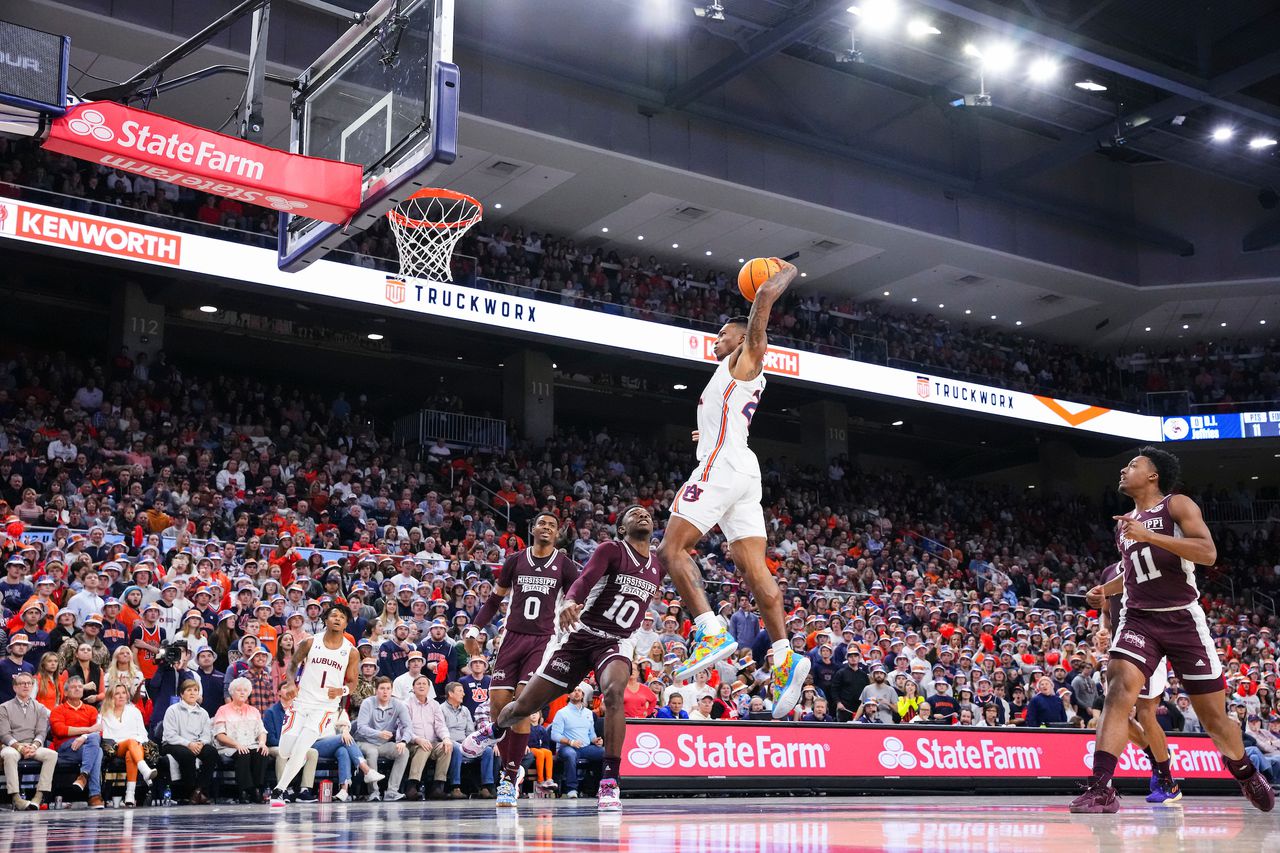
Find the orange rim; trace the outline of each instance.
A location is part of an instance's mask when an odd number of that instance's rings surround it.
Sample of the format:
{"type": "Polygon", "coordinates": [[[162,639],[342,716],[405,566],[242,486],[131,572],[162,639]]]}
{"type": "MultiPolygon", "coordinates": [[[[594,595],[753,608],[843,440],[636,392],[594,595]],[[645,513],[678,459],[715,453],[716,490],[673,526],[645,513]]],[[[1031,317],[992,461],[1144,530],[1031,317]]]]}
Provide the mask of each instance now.
{"type": "Polygon", "coordinates": [[[482,219],[483,207],[479,201],[470,195],[449,189],[437,187],[427,187],[417,191],[404,200],[401,204],[424,198],[445,199],[467,202],[474,207],[475,213],[469,217],[458,221],[448,222],[435,222],[411,218],[394,209],[388,211],[387,217],[400,226],[410,228],[468,228],[482,219]]]}

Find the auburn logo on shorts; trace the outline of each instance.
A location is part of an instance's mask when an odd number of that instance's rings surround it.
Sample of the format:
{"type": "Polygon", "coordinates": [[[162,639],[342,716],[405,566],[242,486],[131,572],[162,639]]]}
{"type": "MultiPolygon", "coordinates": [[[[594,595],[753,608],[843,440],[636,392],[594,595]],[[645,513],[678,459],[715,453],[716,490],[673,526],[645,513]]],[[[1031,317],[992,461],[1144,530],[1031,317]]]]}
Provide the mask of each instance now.
{"type": "Polygon", "coordinates": [[[696,484],[688,484],[683,491],[682,495],[682,499],[691,502],[696,502],[704,491],[704,489],[696,484]]]}
{"type": "Polygon", "coordinates": [[[406,298],[406,287],[405,280],[387,275],[386,280],[385,298],[388,302],[394,304],[402,304],[406,298]]]}

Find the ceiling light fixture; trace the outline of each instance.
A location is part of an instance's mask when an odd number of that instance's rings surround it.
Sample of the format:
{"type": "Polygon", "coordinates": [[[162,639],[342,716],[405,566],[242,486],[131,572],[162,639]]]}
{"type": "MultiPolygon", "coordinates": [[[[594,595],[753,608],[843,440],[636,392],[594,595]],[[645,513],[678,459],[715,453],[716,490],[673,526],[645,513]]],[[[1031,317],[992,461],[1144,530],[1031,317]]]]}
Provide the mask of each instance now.
{"type": "Polygon", "coordinates": [[[1211,140],[1218,142],[1224,142],[1230,140],[1235,134],[1234,128],[1226,125],[1221,125],[1214,129],[1211,134],[1211,140]]]}
{"type": "Polygon", "coordinates": [[[886,296],[886,297],[890,295],[890,291],[886,290],[884,292],[883,290],[883,295],[886,296]]]}
{"type": "Polygon", "coordinates": [[[1015,62],[1017,55],[1017,48],[1011,42],[996,42],[981,49],[971,43],[966,44],[963,49],[965,55],[978,59],[984,70],[998,73],[1009,69],[1015,62]]]}
{"type": "Polygon", "coordinates": [[[710,250],[706,250],[705,253],[706,256],[710,256],[712,255],[712,251],[710,250]]]}
{"type": "Polygon", "coordinates": [[[496,209],[500,209],[502,208],[502,204],[500,203],[496,203],[492,206],[496,209]]]}
{"type": "Polygon", "coordinates": [[[1226,323],[1225,321],[1220,323],[1220,327],[1226,327],[1227,325],[1227,321],[1226,323]]]}
{"type": "Polygon", "coordinates": [[[807,272],[801,272],[800,275],[801,278],[806,278],[807,276],[807,272]]]}
{"type": "Polygon", "coordinates": [[[716,22],[723,22],[725,19],[725,9],[719,0],[714,0],[706,6],[695,7],[693,11],[697,17],[716,22]]]}
{"type": "Polygon", "coordinates": [[[991,320],[995,320],[997,319],[997,315],[995,314],[990,315],[990,317],[991,320]]]}
{"type": "Polygon", "coordinates": [[[644,236],[645,235],[638,235],[637,239],[641,241],[645,240],[644,236]]]}
{"type": "Polygon", "coordinates": [[[912,297],[911,300],[912,303],[916,303],[918,302],[918,298],[916,297],[912,297]]]}
{"type": "Polygon", "coordinates": [[[1248,144],[1250,149],[1255,150],[1262,150],[1277,145],[1277,139],[1269,137],[1259,136],[1250,140],[1248,144]]]}
{"type": "Polygon", "coordinates": [[[209,305],[203,305],[198,308],[200,312],[208,314],[217,313],[219,309],[215,306],[209,305]]]}
{"type": "Polygon", "coordinates": [[[1046,83],[1054,79],[1059,74],[1060,66],[1055,59],[1048,57],[1042,57],[1032,62],[1028,70],[1028,76],[1031,81],[1037,83],[1046,83]]]}
{"type": "Polygon", "coordinates": [[[876,30],[886,30],[897,18],[899,13],[898,0],[864,0],[861,4],[848,7],[848,12],[858,17],[866,28],[876,30]]]}
{"type": "Polygon", "coordinates": [[[1107,86],[1090,79],[1086,79],[1073,83],[1075,87],[1085,91],[1096,93],[1107,91],[1107,86]]]}
{"type": "Polygon", "coordinates": [[[1261,325],[1266,325],[1267,321],[1264,319],[1263,319],[1259,321],[1260,326],[1261,325]]]}
{"type": "Polygon", "coordinates": [[[1152,331],[1152,327],[1148,326],[1144,328],[1145,333],[1146,332],[1150,332],[1152,331]]]}
{"type": "Polygon", "coordinates": [[[897,420],[891,423],[891,425],[897,427],[905,425],[903,420],[897,420]]]}
{"type": "Polygon", "coordinates": [[[1189,329],[1189,325],[1187,324],[1183,324],[1182,327],[1183,330],[1187,330],[1189,329]]]}
{"type": "Polygon", "coordinates": [[[1019,326],[1023,325],[1023,321],[1019,320],[1015,322],[1016,327],[1017,326],[1019,326]]]}
{"type": "Polygon", "coordinates": [[[922,39],[934,35],[938,35],[942,32],[928,21],[923,19],[918,18],[910,21],[907,25],[907,32],[912,38],[922,39]]]}
{"type": "Polygon", "coordinates": [[[673,243],[672,246],[673,249],[677,249],[679,248],[679,244],[677,243],[673,243]]]}
{"type": "Polygon", "coordinates": [[[371,341],[380,341],[384,339],[383,335],[379,333],[367,333],[367,339],[371,341]]]}
{"type": "Polygon", "coordinates": [[[745,258],[739,258],[738,261],[740,263],[745,263],[745,258]]]}
{"type": "Polygon", "coordinates": [[[687,389],[688,385],[678,383],[673,385],[673,390],[682,391],[687,389]]]}
{"type": "Polygon", "coordinates": [[[945,308],[945,304],[940,302],[938,306],[940,310],[941,309],[945,308]]]}
{"type": "Polygon", "coordinates": [[[967,309],[963,312],[967,315],[971,315],[972,313],[972,309],[967,309]]]}
{"type": "Polygon", "coordinates": [[[601,232],[604,233],[608,233],[610,229],[606,226],[601,228],[601,232]]]}

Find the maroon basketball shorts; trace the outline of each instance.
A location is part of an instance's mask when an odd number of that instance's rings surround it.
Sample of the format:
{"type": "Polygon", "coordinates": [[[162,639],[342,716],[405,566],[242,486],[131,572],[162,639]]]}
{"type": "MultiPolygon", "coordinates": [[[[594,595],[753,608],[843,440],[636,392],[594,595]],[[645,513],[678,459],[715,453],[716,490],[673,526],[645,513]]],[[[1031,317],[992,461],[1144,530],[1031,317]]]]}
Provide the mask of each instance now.
{"type": "Polygon", "coordinates": [[[621,640],[588,632],[580,625],[576,625],[570,631],[552,638],[548,644],[536,675],[566,690],[572,690],[593,670],[599,675],[612,660],[617,659],[630,663],[632,659],[632,645],[630,640],[621,640]]]}
{"type": "Polygon", "coordinates": [[[1185,608],[1173,610],[1139,610],[1127,608],[1123,611],[1110,650],[1112,656],[1119,655],[1133,663],[1150,679],[1165,656],[1189,694],[1206,694],[1226,689],[1223,668],[1212,639],[1203,610],[1197,602],[1185,608]]]}
{"type": "Polygon", "coordinates": [[[492,677],[490,690],[513,690],[519,685],[527,683],[533,676],[544,655],[550,636],[532,635],[508,632],[501,643],[492,677]]]}

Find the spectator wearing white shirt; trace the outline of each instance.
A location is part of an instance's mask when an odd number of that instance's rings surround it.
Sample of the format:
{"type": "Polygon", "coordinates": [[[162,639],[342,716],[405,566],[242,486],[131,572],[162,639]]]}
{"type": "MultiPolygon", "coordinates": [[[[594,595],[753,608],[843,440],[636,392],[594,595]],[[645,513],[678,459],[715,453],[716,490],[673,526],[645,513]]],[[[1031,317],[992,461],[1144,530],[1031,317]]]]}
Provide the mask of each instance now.
{"type": "Polygon", "coordinates": [[[425,663],[425,655],[420,651],[415,649],[409,653],[406,659],[407,671],[393,679],[393,697],[407,704],[412,700],[414,682],[422,673],[425,663]]]}
{"type": "Polygon", "coordinates": [[[58,460],[68,463],[74,462],[78,454],[77,446],[72,442],[69,430],[62,430],[57,438],[50,442],[47,448],[47,459],[52,460],[58,460]]]}

